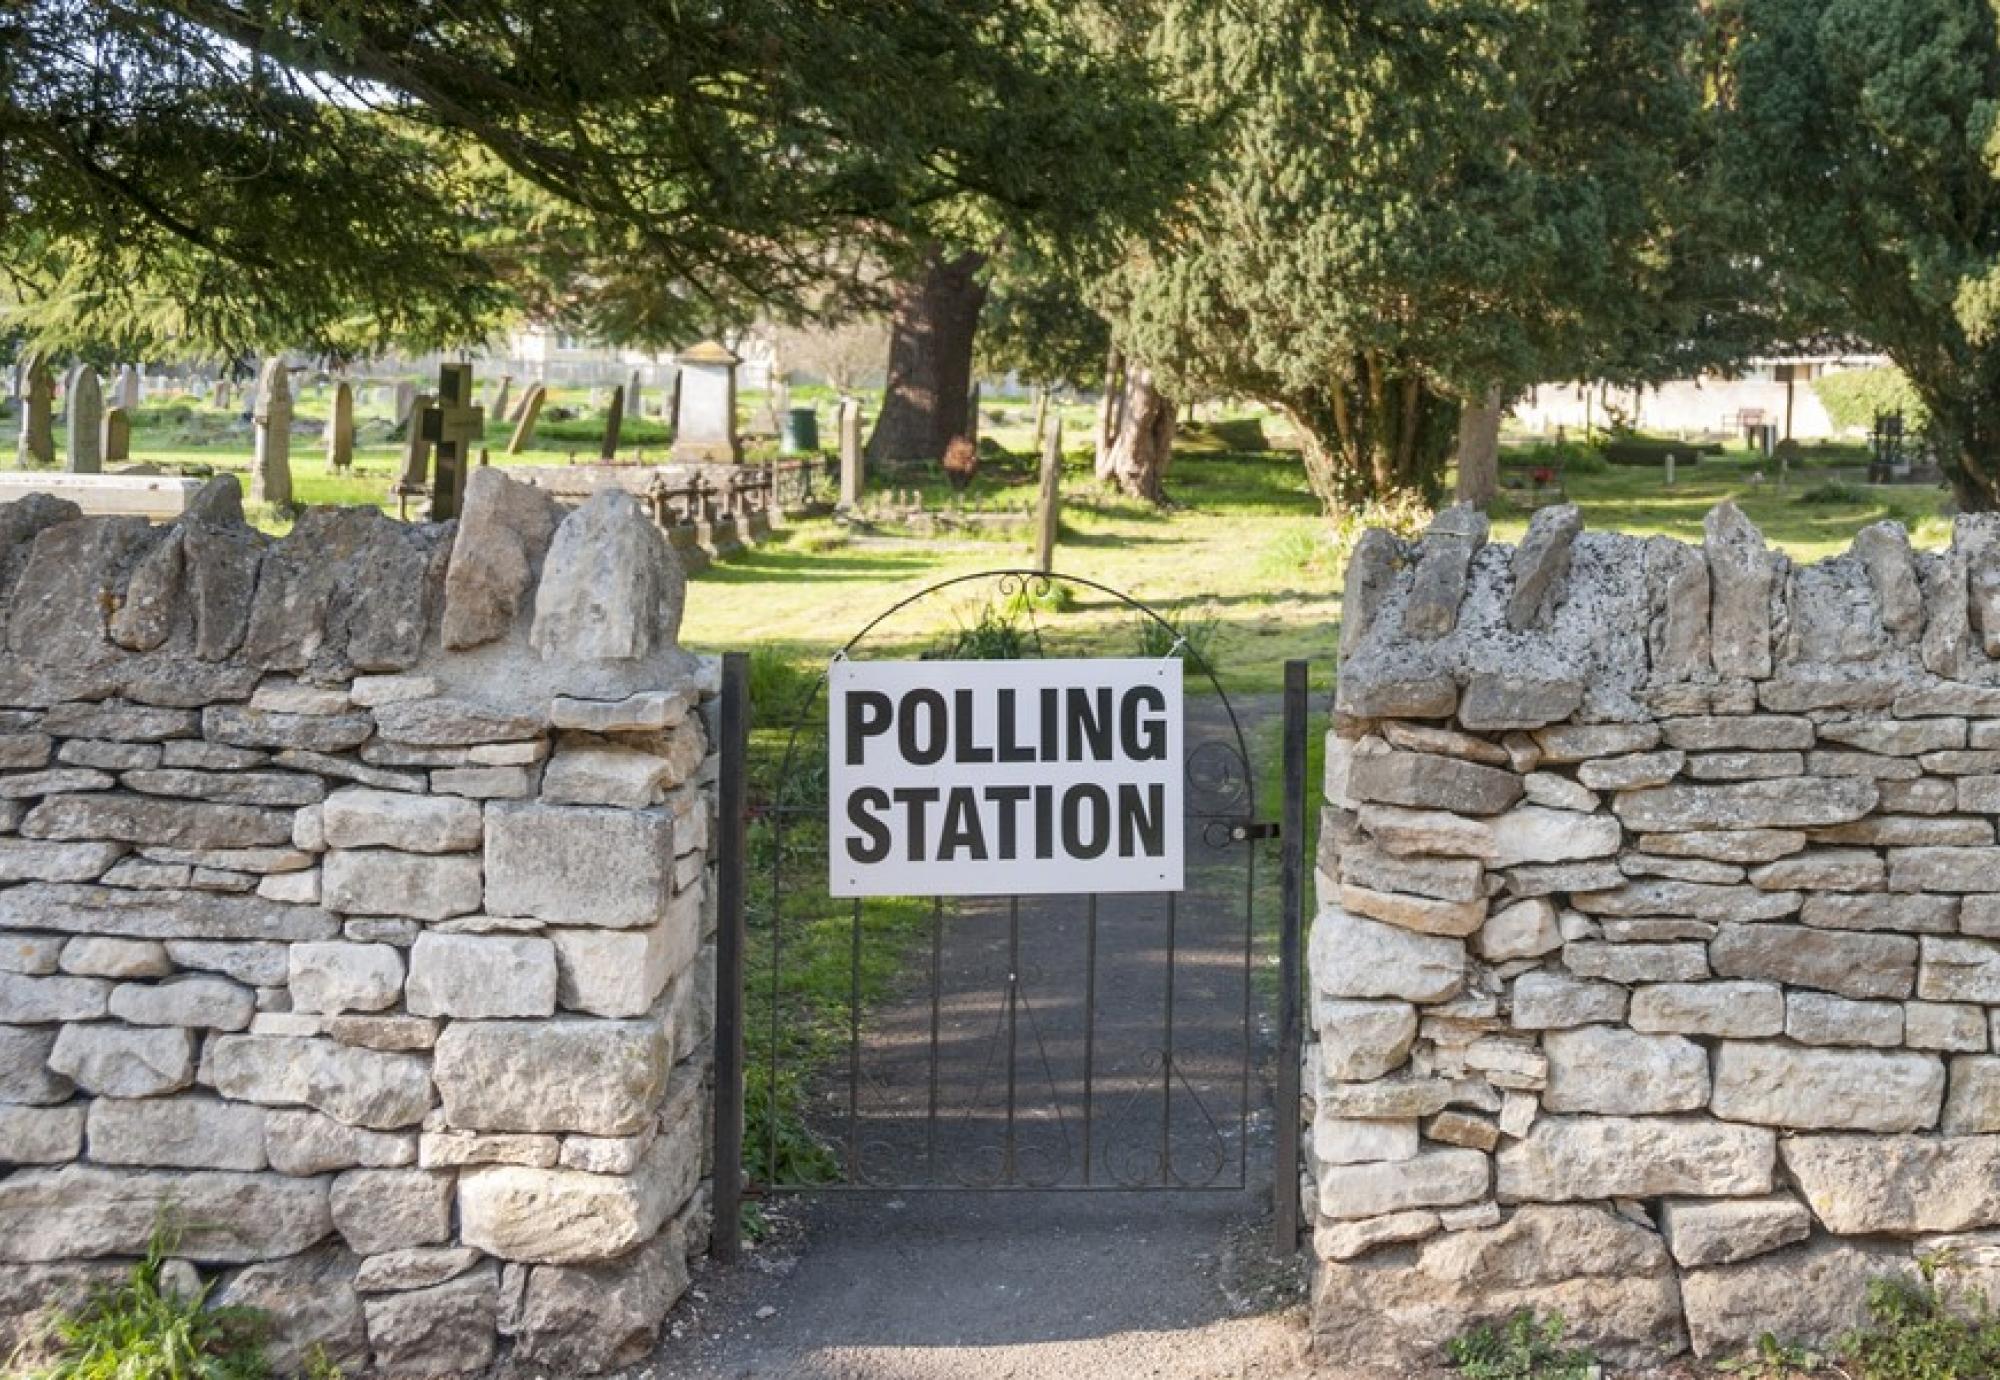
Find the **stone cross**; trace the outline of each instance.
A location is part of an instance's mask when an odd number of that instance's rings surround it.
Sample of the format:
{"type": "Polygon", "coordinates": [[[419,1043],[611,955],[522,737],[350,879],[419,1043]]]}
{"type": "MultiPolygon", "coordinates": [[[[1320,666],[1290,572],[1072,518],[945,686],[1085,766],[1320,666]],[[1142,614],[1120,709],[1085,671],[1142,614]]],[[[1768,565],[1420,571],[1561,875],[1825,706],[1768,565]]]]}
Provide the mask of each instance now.
{"type": "Polygon", "coordinates": [[[600,450],[600,458],[606,461],[615,460],[621,433],[626,402],[625,388],[621,385],[612,389],[607,412],[607,419],[600,450]]]}
{"type": "Polygon", "coordinates": [[[507,453],[511,455],[520,454],[532,440],[539,415],[546,398],[547,389],[543,383],[538,382],[531,385],[524,391],[514,431],[508,443],[507,453]]]}
{"type": "Polygon", "coordinates": [[[865,479],[861,405],[858,399],[845,396],[840,402],[839,417],[840,493],[838,505],[843,510],[859,511],[865,479]]]}
{"type": "Polygon", "coordinates": [[[678,402],[675,440],[670,457],[676,462],[741,462],[741,449],[735,427],[737,356],[719,342],[707,341],[679,354],[678,402]]]}
{"type": "Polygon", "coordinates": [[[53,421],[55,381],[46,361],[38,356],[31,361],[25,373],[21,413],[22,418],[17,447],[17,461],[23,467],[53,465],[55,460],[53,421]]]}
{"type": "Polygon", "coordinates": [[[331,471],[345,471],[351,468],[354,444],[353,391],[351,383],[343,379],[336,382],[326,432],[326,462],[331,471]]]}
{"type": "Polygon", "coordinates": [[[484,437],[484,409],[474,404],[473,366],[468,363],[448,363],[440,365],[437,401],[421,411],[423,438],[436,447],[435,479],[431,487],[430,521],[439,522],[458,517],[467,476],[471,467],[473,447],[484,437]]]}
{"type": "Polygon", "coordinates": [[[107,464],[117,462],[127,462],[130,458],[130,413],[126,407],[120,405],[107,408],[103,414],[99,449],[102,461],[107,464]]]}
{"type": "Polygon", "coordinates": [[[66,417],[67,429],[66,446],[68,467],[71,473],[94,474],[102,471],[101,434],[103,403],[100,385],[95,370],[85,366],[75,371],[66,417]]]}
{"type": "Polygon", "coordinates": [[[292,480],[289,455],[293,412],[288,370],[282,356],[266,360],[262,368],[253,413],[255,448],[251,493],[252,500],[284,508],[292,503],[292,480]]]}
{"type": "Polygon", "coordinates": [[[1060,523],[1060,483],[1062,464],[1061,433],[1061,419],[1059,415],[1051,418],[1047,427],[1041,462],[1036,531],[1036,547],[1035,568],[1044,574],[1051,573],[1060,523]]]}

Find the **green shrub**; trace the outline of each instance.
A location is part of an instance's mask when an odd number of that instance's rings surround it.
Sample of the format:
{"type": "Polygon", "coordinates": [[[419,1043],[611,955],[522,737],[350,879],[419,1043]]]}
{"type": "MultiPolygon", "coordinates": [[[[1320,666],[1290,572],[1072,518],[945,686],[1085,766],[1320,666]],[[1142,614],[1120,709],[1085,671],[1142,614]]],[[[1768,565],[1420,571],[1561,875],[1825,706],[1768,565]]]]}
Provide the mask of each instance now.
{"type": "Polygon", "coordinates": [[[269,1372],[262,1349],[263,1315],[253,1309],[206,1306],[207,1286],[183,1297],[163,1285],[161,1268],[173,1248],[174,1232],[164,1226],[154,1232],[145,1256],[121,1285],[96,1293],[78,1311],[59,1315],[52,1324],[55,1358],[43,1369],[30,1373],[30,1380],[263,1380],[269,1372]]]}
{"type": "Polygon", "coordinates": [[[1421,536],[1435,515],[1430,505],[1413,491],[1402,491],[1385,499],[1375,499],[1362,506],[1346,508],[1335,517],[1330,542],[1330,566],[1337,575],[1343,573],[1363,532],[1371,528],[1383,528],[1408,541],[1421,536]]]}
{"type": "Polygon", "coordinates": [[[1866,504],[1872,501],[1874,496],[1863,486],[1840,481],[1826,481],[1803,490],[1794,502],[1807,506],[1845,506],[1866,504]]]}
{"type": "Polygon", "coordinates": [[[1842,1338],[1836,1350],[1844,1371],[1856,1380],[1963,1380],[2000,1375],[2000,1324],[1981,1293],[1958,1294],[1939,1289],[1934,1278],[1938,1260],[1933,1257],[1919,1261],[1922,1277],[1916,1281],[1883,1277],[1870,1282],[1868,1297],[1869,1325],[1842,1338]]]}
{"type": "Polygon", "coordinates": [[[1216,636],[1220,620],[1211,615],[1201,616],[1186,608],[1164,612],[1157,617],[1143,613],[1134,615],[1134,656],[1141,658],[1156,658],[1190,652],[1212,671],[1217,669],[1216,636]]]}
{"type": "Polygon", "coordinates": [[[925,659],[966,660],[1008,660],[1039,656],[1040,650],[1033,632],[1021,626],[1019,612],[1001,604],[990,601],[981,607],[971,623],[961,622],[958,628],[924,654],[925,659]]]}
{"type": "Polygon", "coordinates": [[[1072,587],[1062,581],[1027,578],[1001,601],[1001,611],[1011,618],[1023,617],[1031,613],[1057,614],[1068,611],[1076,605],[1076,596],[1072,587]]]}
{"type": "Polygon", "coordinates": [[[1927,425],[1927,411],[1901,371],[1891,366],[1846,370],[1825,373],[1811,382],[1811,387],[1837,430],[1867,430],[1873,427],[1877,414],[1898,411],[1903,412],[1906,435],[1927,425]]]}
{"type": "Polygon", "coordinates": [[[1744,1380],[1797,1380],[1820,1373],[1825,1358],[1804,1347],[1780,1342],[1772,1333],[1761,1334],[1752,1350],[1744,1355],[1719,1362],[1716,1369],[1723,1374],[1740,1377],[1744,1380]]]}
{"type": "Polygon", "coordinates": [[[1590,1380],[1597,1362],[1587,1351],[1562,1349],[1565,1322],[1558,1313],[1541,1320],[1525,1308],[1511,1315],[1503,1325],[1484,1324],[1447,1343],[1446,1350],[1449,1363],[1469,1380],[1590,1380]]]}

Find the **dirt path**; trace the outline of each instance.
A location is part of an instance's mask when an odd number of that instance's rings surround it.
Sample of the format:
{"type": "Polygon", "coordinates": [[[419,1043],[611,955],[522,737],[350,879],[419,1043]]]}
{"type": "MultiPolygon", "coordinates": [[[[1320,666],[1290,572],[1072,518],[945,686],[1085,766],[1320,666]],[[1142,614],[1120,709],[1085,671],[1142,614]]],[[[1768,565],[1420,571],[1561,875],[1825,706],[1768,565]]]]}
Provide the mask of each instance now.
{"type": "MultiPolygon", "coordinates": [[[[1003,1179],[1034,1185],[1216,1185],[1204,1192],[887,1191],[771,1201],[778,1229],[734,1270],[699,1273],[649,1369],[677,1380],[799,1377],[803,1380],[1111,1380],[1147,1376],[1275,1380],[1304,1374],[1297,1275],[1269,1258],[1271,983],[1246,984],[1244,848],[1190,820],[1188,889],[1170,909],[1161,898],[1029,898],[942,907],[905,993],[869,1015],[860,1039],[861,1089],[850,1104],[844,1076],[822,1080],[819,1128],[866,1182],[971,1186],[1003,1179]],[[1084,961],[1095,945],[1095,981],[1084,961]]],[[[1234,743],[1214,697],[1190,697],[1189,743],[1234,743]]],[[[1190,809],[1240,810],[1224,771],[1192,787],[1190,809]]],[[[1267,695],[1234,706],[1254,752],[1279,700],[1267,695]]],[[[1212,769],[1229,755],[1209,748],[1191,760],[1212,769]]]]}

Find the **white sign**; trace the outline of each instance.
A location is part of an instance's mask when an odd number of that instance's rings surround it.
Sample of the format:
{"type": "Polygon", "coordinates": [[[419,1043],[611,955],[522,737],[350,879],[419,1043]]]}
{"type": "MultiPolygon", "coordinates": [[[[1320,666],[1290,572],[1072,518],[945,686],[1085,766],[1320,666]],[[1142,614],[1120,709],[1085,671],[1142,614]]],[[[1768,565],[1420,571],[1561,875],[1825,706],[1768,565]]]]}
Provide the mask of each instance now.
{"type": "Polygon", "coordinates": [[[831,895],[986,895],[1179,891],[1183,888],[1182,663],[1166,659],[836,662],[829,675],[829,862],[831,895]]]}

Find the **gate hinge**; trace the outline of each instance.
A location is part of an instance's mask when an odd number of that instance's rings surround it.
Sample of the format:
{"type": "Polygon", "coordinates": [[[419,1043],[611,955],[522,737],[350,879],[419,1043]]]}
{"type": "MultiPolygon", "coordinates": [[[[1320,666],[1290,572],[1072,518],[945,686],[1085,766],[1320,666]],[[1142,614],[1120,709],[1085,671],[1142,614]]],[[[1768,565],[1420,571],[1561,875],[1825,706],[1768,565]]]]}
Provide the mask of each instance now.
{"type": "Polygon", "coordinates": [[[1232,841],[1258,840],[1282,837],[1282,827],[1279,822],[1269,821],[1233,826],[1231,833],[1232,841]]]}

